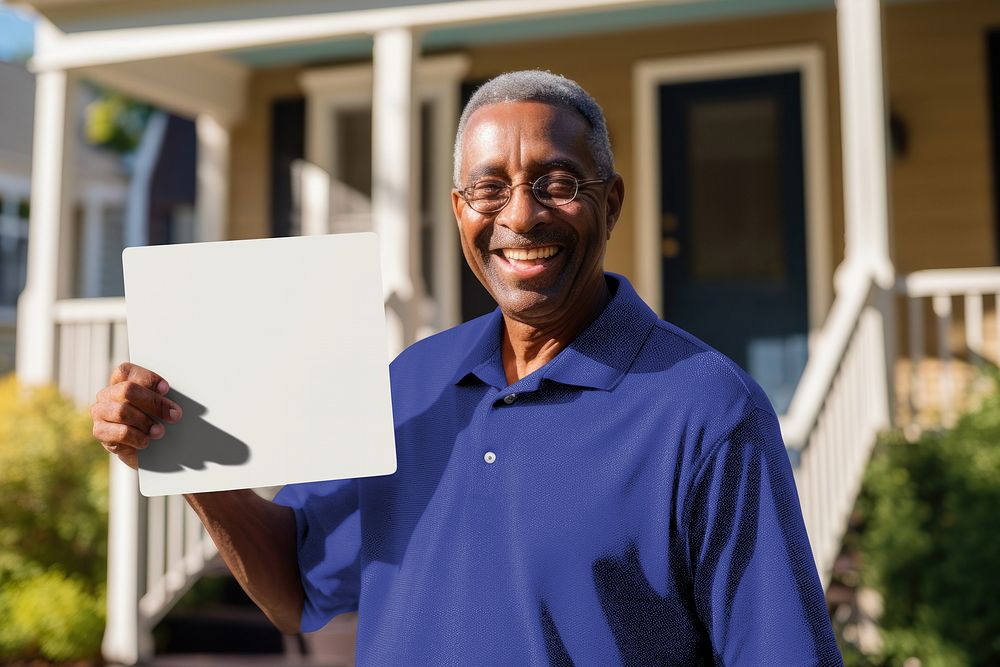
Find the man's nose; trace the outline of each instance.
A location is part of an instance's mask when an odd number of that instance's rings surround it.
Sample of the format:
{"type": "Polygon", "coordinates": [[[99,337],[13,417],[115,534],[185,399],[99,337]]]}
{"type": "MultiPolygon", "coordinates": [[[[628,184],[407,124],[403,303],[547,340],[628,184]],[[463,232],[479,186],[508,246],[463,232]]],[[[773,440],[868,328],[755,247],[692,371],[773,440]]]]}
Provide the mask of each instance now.
{"type": "Polygon", "coordinates": [[[544,220],[549,210],[535,198],[531,184],[522,183],[512,188],[510,198],[507,204],[497,215],[496,222],[509,228],[513,231],[519,233],[525,233],[544,220]]]}

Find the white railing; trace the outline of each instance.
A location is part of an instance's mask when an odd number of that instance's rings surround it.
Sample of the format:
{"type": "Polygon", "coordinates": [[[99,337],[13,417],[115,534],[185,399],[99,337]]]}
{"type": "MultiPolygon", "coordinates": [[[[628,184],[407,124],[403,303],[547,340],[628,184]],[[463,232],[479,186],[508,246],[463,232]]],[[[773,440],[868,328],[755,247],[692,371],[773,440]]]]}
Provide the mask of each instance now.
{"type": "Polygon", "coordinates": [[[822,582],[828,584],[854,502],[860,488],[865,466],[879,431],[888,426],[889,413],[882,313],[875,306],[879,293],[869,272],[859,267],[845,267],[836,299],[794,394],[788,413],[781,419],[783,435],[795,468],[795,476],[806,526],[822,582]]]}
{"type": "Polygon", "coordinates": [[[1000,303],[1000,267],[925,270],[899,277],[895,290],[906,299],[907,330],[905,362],[897,385],[900,391],[900,420],[912,436],[924,428],[953,425],[957,415],[977,393],[975,367],[985,360],[995,363],[1000,359],[1000,329],[996,317],[997,307],[1000,303]],[[984,307],[991,304],[993,308],[992,318],[984,307]]]}
{"type": "MultiPolygon", "coordinates": [[[[103,648],[106,659],[123,664],[132,664],[152,657],[151,629],[200,576],[207,562],[216,552],[215,546],[196,515],[180,495],[145,499],[139,496],[135,472],[112,458],[111,468],[107,629],[103,648]]],[[[96,392],[106,384],[114,365],[128,359],[124,300],[119,298],[65,300],[55,303],[54,317],[57,327],[58,352],[57,383],[61,391],[83,406],[93,403],[96,392]]]]}

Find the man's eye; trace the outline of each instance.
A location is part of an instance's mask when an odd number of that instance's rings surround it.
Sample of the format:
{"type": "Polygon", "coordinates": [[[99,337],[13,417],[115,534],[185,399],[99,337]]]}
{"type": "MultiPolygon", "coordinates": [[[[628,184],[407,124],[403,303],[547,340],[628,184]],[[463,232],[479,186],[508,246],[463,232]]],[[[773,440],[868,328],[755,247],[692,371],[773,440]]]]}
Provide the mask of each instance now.
{"type": "Polygon", "coordinates": [[[576,190],[576,181],[571,177],[554,176],[546,179],[543,186],[544,190],[549,196],[557,198],[572,196],[576,190]]]}
{"type": "Polygon", "coordinates": [[[488,182],[486,183],[480,183],[475,185],[471,188],[472,196],[478,199],[501,197],[506,187],[505,184],[497,182],[488,182]]]}

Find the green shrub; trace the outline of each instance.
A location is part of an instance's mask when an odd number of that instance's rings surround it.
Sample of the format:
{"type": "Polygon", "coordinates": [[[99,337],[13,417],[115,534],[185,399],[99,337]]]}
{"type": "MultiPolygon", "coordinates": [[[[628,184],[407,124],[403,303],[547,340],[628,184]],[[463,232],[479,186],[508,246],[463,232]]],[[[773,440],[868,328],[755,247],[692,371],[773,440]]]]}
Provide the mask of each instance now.
{"type": "Polygon", "coordinates": [[[900,665],[910,656],[919,658],[923,667],[982,666],[1000,664],[1000,453],[1000,395],[994,394],[978,409],[963,416],[952,430],[925,434],[914,443],[895,433],[882,439],[867,470],[858,506],[863,522],[860,543],[865,565],[863,575],[866,583],[882,593],[884,609],[881,621],[884,643],[882,665],[900,665]]]}
{"type": "Polygon", "coordinates": [[[50,570],[10,584],[0,597],[0,615],[4,620],[0,628],[0,654],[21,657],[35,653],[51,660],[64,661],[94,656],[99,652],[104,624],[104,596],[95,596],[88,585],[76,577],[67,576],[57,570],[50,570]]]}
{"type": "Polygon", "coordinates": [[[43,657],[54,661],[93,657],[98,651],[103,626],[107,531],[107,457],[91,438],[89,418],[52,388],[28,389],[17,384],[12,375],[0,379],[0,659],[43,657]]]}

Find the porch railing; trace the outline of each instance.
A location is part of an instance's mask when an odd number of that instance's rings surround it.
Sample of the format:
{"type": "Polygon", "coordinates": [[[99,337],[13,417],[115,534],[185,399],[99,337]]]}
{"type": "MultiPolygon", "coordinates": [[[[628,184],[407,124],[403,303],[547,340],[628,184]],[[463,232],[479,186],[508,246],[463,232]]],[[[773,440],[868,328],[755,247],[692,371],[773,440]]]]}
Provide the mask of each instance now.
{"type": "Polygon", "coordinates": [[[905,301],[907,327],[904,352],[899,370],[897,385],[901,391],[896,420],[912,435],[927,427],[952,426],[958,413],[988,385],[977,369],[984,361],[996,364],[1000,357],[1000,327],[996,316],[1000,309],[1000,267],[926,270],[902,276],[897,282],[896,291],[905,301]]]}
{"type": "MultiPolygon", "coordinates": [[[[207,562],[216,552],[214,544],[197,517],[181,496],[142,498],[138,493],[135,473],[117,460],[111,459],[111,514],[109,532],[108,621],[104,645],[105,658],[127,665],[152,657],[151,629],[200,576],[207,562]]],[[[124,300],[120,298],[76,299],[57,302],[54,313],[58,345],[57,383],[61,391],[83,406],[93,402],[96,392],[106,384],[114,365],[128,359],[124,300]]]]}
{"type": "Polygon", "coordinates": [[[837,297],[816,343],[812,346],[810,357],[786,415],[781,418],[783,435],[792,460],[804,518],[823,586],[828,584],[852,507],[860,486],[865,466],[879,430],[888,426],[889,420],[883,314],[878,307],[879,292],[869,272],[859,267],[844,267],[837,297]]]}

